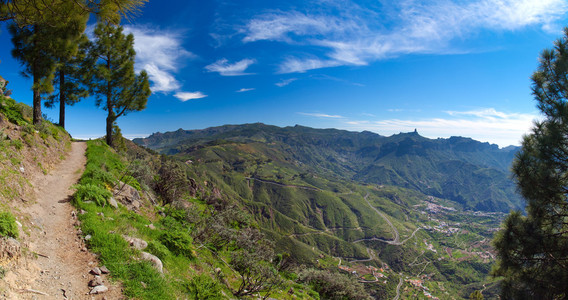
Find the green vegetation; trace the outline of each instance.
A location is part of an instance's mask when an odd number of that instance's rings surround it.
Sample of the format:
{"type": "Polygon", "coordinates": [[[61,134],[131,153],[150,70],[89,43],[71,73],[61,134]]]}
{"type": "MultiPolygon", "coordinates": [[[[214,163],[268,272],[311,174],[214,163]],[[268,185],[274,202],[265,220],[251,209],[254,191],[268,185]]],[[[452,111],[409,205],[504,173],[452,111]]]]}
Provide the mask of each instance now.
{"type": "Polygon", "coordinates": [[[148,74],[143,70],[137,75],[134,70],[135,53],[134,48],[134,38],[132,34],[124,35],[122,27],[103,22],[98,23],[94,31],[95,42],[88,44],[88,52],[84,72],[85,81],[90,93],[96,97],[96,105],[107,111],[106,126],[106,141],[108,145],[113,146],[113,128],[118,118],[131,112],[143,110],[146,106],[147,100],[151,93],[149,85],[148,74]]]}
{"type": "MultiPolygon", "coordinates": [[[[98,254],[102,264],[108,267],[114,279],[123,281],[126,296],[141,299],[170,299],[179,298],[202,299],[224,299],[234,295],[240,298],[259,293],[264,297],[274,297],[280,299],[291,299],[292,295],[300,299],[318,298],[318,293],[308,285],[300,282],[295,272],[296,265],[286,253],[275,254],[275,245],[268,240],[248,213],[233,202],[206,187],[198,186],[194,180],[186,176],[187,166],[148,152],[126,141],[126,152],[118,153],[100,140],[88,142],[86,169],[78,185],[73,203],[84,213],[79,215],[83,234],[91,236],[88,242],[90,249],[98,254]],[[117,191],[119,179],[138,183],[140,195],[154,194],[148,198],[139,199],[145,204],[138,210],[129,210],[124,204],[116,208],[106,204],[112,193],[117,191]],[[158,188],[161,175],[193,185],[176,193],[176,198],[166,191],[162,194],[158,188]],[[163,274],[150,263],[139,259],[142,251],[148,252],[160,258],[165,270],[163,274]],[[147,248],[140,251],[130,247],[123,236],[130,236],[140,238],[148,242],[147,248]],[[152,206],[150,198],[158,200],[158,206],[152,206]],[[291,287],[295,290],[293,294],[288,293],[291,287]],[[144,165],[150,168],[140,168],[144,165]]],[[[340,281],[344,275],[338,274],[340,281]]],[[[183,186],[178,182],[174,186],[183,186]]],[[[363,291],[362,298],[367,294],[363,291]]],[[[323,273],[330,272],[322,269],[323,273]]]]}
{"type": "MultiPolygon", "coordinates": [[[[395,298],[400,273],[416,284],[407,283],[407,291],[400,294],[402,298],[426,297],[430,294],[441,299],[468,298],[471,293],[486,286],[496,286],[495,280],[489,277],[493,256],[490,240],[503,218],[504,213],[471,210],[475,207],[490,210],[514,206],[514,195],[498,193],[495,198],[482,198],[473,188],[463,189],[461,196],[446,199],[432,195],[444,194],[448,184],[440,184],[448,172],[454,172],[453,186],[474,184],[487,191],[488,181],[494,181],[501,190],[514,185],[506,178],[506,165],[514,153],[467,139],[429,140],[412,133],[387,138],[368,133],[353,133],[336,130],[319,130],[301,127],[280,128],[258,124],[225,126],[198,131],[178,131],[174,133],[156,134],[148,139],[135,141],[174,155],[178,162],[168,162],[169,178],[190,178],[183,187],[203,181],[227,199],[232,199],[245,208],[278,251],[288,253],[295,263],[313,267],[318,271],[347,273],[352,280],[363,281],[364,290],[375,298],[395,298]],[[360,182],[374,179],[364,179],[357,174],[368,174],[368,164],[390,165],[377,184],[360,182]],[[504,198],[510,199],[509,205],[501,206],[504,198]],[[408,177],[405,172],[415,172],[416,177],[408,177]],[[422,188],[426,178],[428,187],[422,188]],[[397,182],[402,186],[388,185],[397,182]],[[404,182],[393,179],[405,178],[404,182]]],[[[207,244],[210,249],[224,246],[224,231],[212,225],[204,233],[207,238],[193,239],[207,244]],[[208,230],[222,233],[211,235],[208,230]]],[[[215,196],[198,189],[194,192],[204,199],[215,196]]],[[[178,191],[181,187],[164,183],[164,190],[178,191]]],[[[495,297],[496,289],[484,290],[484,297],[495,297]]],[[[313,290],[324,293],[317,285],[309,285],[313,290]]],[[[454,195],[451,189],[446,194],[454,195]]],[[[172,194],[169,199],[178,198],[172,194]]]]}
{"type": "Polygon", "coordinates": [[[8,237],[17,238],[19,234],[18,228],[15,222],[15,219],[13,215],[9,212],[0,212],[0,237],[8,237]]]}
{"type": "Polygon", "coordinates": [[[532,76],[532,90],[540,110],[544,116],[543,121],[536,121],[531,134],[524,137],[521,150],[517,156],[513,165],[513,174],[522,195],[526,200],[526,216],[519,211],[511,213],[503,223],[503,228],[496,236],[494,242],[498,255],[498,261],[493,275],[503,276],[502,299],[561,299],[567,297],[568,266],[566,267],[568,238],[568,224],[566,220],[568,209],[566,204],[568,177],[568,166],[565,155],[568,151],[568,104],[566,80],[568,73],[568,27],[562,38],[555,42],[554,48],[542,52],[537,71],[532,76]]]}
{"type": "Polygon", "coordinates": [[[352,180],[361,184],[393,185],[415,190],[424,194],[451,200],[466,209],[507,212],[511,209],[520,209],[522,205],[514,184],[509,178],[509,168],[517,148],[500,149],[495,145],[478,142],[468,138],[456,137],[434,140],[422,137],[417,133],[403,133],[389,137],[385,137],[369,132],[351,132],[333,129],[316,129],[299,126],[281,128],[257,123],[241,125],[229,125],[199,130],[181,130],[165,133],[156,133],[145,139],[134,139],[135,142],[165,154],[171,154],[185,161],[189,160],[206,164],[216,173],[229,169],[247,177],[251,177],[288,184],[301,184],[334,192],[350,192],[342,184],[335,183],[336,179],[352,180]]]}

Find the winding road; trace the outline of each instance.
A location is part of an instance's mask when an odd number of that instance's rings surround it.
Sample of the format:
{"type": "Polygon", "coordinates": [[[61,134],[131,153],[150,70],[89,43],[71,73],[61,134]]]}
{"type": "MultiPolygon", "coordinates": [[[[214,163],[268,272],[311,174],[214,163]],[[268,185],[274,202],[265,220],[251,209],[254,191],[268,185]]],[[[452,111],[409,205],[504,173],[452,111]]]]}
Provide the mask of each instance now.
{"type": "Polygon", "coordinates": [[[365,202],[381,217],[386,221],[391,228],[393,233],[394,239],[392,240],[387,240],[379,238],[366,238],[353,241],[353,243],[364,241],[379,241],[387,243],[393,245],[402,245],[412,238],[413,238],[417,231],[421,229],[421,227],[419,227],[407,238],[401,242],[399,232],[386,215],[373,206],[371,204],[368,200],[369,192],[364,197],[365,202]]]}
{"type": "Polygon", "coordinates": [[[400,297],[400,288],[401,288],[403,284],[403,281],[402,274],[399,279],[399,283],[398,283],[396,291],[396,296],[392,299],[394,300],[398,300],[400,297]]]}

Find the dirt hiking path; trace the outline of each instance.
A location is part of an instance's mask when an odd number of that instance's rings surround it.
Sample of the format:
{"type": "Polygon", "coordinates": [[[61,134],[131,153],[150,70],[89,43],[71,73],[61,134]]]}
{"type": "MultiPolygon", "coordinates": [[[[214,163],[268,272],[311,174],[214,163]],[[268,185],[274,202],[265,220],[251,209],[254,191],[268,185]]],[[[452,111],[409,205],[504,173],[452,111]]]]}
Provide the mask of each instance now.
{"type": "Polygon", "coordinates": [[[95,277],[88,272],[99,265],[95,255],[86,250],[83,239],[79,236],[76,228],[77,220],[75,216],[75,211],[70,202],[73,191],[70,187],[77,182],[83,172],[86,161],[85,155],[86,143],[82,142],[74,142],[67,158],[58,164],[50,174],[41,176],[32,180],[37,199],[34,204],[23,208],[22,212],[30,216],[28,233],[21,234],[22,246],[22,257],[17,264],[16,270],[7,273],[4,279],[9,285],[9,299],[123,299],[120,287],[111,285],[108,279],[103,275],[103,283],[110,289],[106,293],[95,295],[89,295],[88,283],[95,277]]]}

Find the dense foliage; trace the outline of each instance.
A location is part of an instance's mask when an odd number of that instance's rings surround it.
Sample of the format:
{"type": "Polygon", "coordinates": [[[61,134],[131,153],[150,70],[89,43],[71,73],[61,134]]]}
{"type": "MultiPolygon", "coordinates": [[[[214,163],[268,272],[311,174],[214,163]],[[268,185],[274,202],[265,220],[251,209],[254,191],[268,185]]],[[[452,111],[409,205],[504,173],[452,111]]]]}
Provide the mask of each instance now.
{"type": "Polygon", "coordinates": [[[554,48],[542,52],[538,69],[532,76],[532,90],[540,110],[544,115],[544,120],[536,122],[531,134],[524,137],[521,150],[514,161],[513,172],[522,196],[526,199],[526,217],[519,212],[512,213],[503,224],[503,228],[494,242],[498,252],[498,264],[494,273],[504,277],[502,296],[507,299],[565,299],[568,295],[568,224],[566,220],[568,213],[567,191],[568,181],[568,64],[568,28],[562,38],[555,42],[554,48]]]}
{"type": "Polygon", "coordinates": [[[85,72],[85,81],[91,94],[97,98],[95,104],[107,111],[106,126],[106,141],[108,145],[113,146],[113,127],[118,118],[131,112],[143,110],[151,93],[147,74],[144,70],[137,74],[134,70],[135,55],[134,46],[134,38],[132,34],[124,35],[122,27],[106,23],[98,23],[94,31],[94,42],[88,46],[88,57],[85,72]]]}

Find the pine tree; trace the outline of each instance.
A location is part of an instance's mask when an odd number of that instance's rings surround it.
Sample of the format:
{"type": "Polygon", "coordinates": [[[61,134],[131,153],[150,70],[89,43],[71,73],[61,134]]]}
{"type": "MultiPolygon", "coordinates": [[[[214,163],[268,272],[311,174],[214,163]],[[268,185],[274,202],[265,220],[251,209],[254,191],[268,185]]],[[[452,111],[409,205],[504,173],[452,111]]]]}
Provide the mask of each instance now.
{"type": "Polygon", "coordinates": [[[40,124],[42,120],[41,104],[42,94],[50,93],[54,90],[51,82],[53,78],[53,73],[55,68],[55,64],[52,58],[52,54],[55,48],[54,43],[55,40],[50,37],[48,28],[37,25],[21,28],[12,23],[9,28],[14,46],[12,54],[26,69],[21,73],[27,77],[32,77],[33,81],[32,89],[33,93],[33,121],[34,125],[40,124]]]}
{"type": "Polygon", "coordinates": [[[502,297],[506,299],[563,299],[568,298],[568,76],[568,27],[562,39],[555,42],[553,49],[542,51],[538,68],[532,77],[532,90],[540,110],[544,116],[544,120],[535,122],[532,133],[523,138],[522,147],[513,164],[513,174],[522,195],[526,201],[526,217],[520,212],[512,212],[503,223],[503,229],[495,236],[494,244],[498,253],[498,262],[493,271],[494,275],[504,277],[502,285],[502,297]]]}
{"type": "Polygon", "coordinates": [[[87,82],[90,93],[96,96],[96,105],[107,111],[106,126],[106,141],[109,146],[113,146],[113,126],[118,118],[130,112],[143,110],[151,93],[147,74],[144,70],[137,75],[134,70],[135,52],[133,48],[134,38],[132,34],[124,35],[122,27],[113,25],[109,23],[99,23],[94,30],[95,41],[91,46],[89,52],[89,66],[85,68],[89,73],[87,82]]]}
{"type": "Polygon", "coordinates": [[[83,82],[83,72],[81,66],[86,57],[86,46],[88,42],[87,36],[83,34],[76,38],[63,39],[59,45],[60,50],[54,59],[56,60],[56,72],[53,81],[53,85],[57,88],[58,92],[50,95],[46,98],[44,105],[49,108],[55,107],[57,102],[59,106],[59,126],[65,128],[65,109],[66,105],[73,105],[82,99],[88,97],[88,92],[83,82]]]}
{"type": "Polygon", "coordinates": [[[50,26],[63,26],[67,23],[69,16],[69,11],[73,11],[83,15],[95,14],[99,20],[109,22],[116,24],[120,22],[121,17],[129,18],[138,13],[140,9],[148,0],[10,0],[0,0],[0,21],[5,21],[12,20],[20,27],[31,25],[40,24],[50,26]]]}

